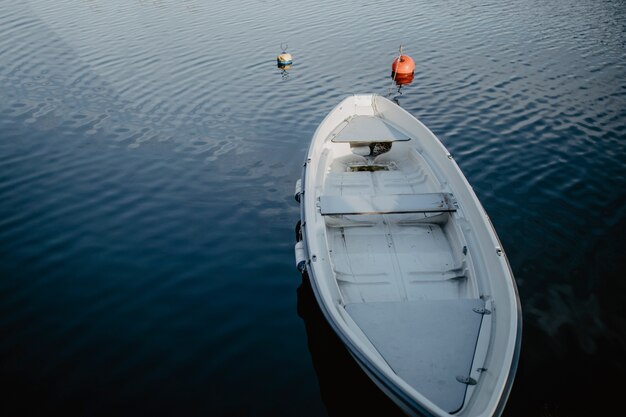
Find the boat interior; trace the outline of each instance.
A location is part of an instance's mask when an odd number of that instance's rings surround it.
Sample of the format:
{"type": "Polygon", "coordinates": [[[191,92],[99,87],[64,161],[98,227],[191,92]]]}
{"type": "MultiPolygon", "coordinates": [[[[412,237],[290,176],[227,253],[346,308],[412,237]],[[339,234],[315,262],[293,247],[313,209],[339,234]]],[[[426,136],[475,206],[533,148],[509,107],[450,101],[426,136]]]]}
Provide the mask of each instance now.
{"type": "MultiPolygon", "coordinates": [[[[320,167],[324,177],[319,200],[319,208],[325,222],[330,265],[347,313],[395,373],[441,408],[452,413],[463,408],[469,379],[461,381],[471,375],[483,315],[476,312],[484,309],[485,303],[479,296],[471,260],[462,230],[455,218],[456,208],[453,197],[447,193],[423,155],[416,149],[415,142],[401,132],[395,131],[390,139],[369,142],[357,141],[350,135],[339,136],[326,142],[320,167]]],[[[368,130],[383,120],[373,117],[359,116],[359,124],[368,119],[368,130]]]]}
{"type": "Polygon", "coordinates": [[[372,157],[351,154],[334,159],[328,169],[320,204],[322,210],[332,210],[325,217],[328,243],[335,275],[346,303],[355,302],[398,301],[461,298],[471,297],[475,292],[471,284],[471,273],[460,234],[452,218],[453,208],[448,204],[438,211],[436,207],[429,207],[427,197],[438,197],[445,202],[441,188],[422,157],[406,143],[399,143],[383,154],[372,157]],[[365,167],[377,167],[371,171],[365,167]]]}

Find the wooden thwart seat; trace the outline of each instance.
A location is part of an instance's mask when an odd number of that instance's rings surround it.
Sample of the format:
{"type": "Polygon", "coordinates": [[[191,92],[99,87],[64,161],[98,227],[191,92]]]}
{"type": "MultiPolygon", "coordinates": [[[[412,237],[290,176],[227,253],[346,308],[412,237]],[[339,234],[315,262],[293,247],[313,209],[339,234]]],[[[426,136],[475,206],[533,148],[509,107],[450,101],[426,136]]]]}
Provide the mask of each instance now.
{"type": "Polygon", "coordinates": [[[332,195],[324,196],[320,196],[320,209],[322,215],[347,215],[370,214],[420,213],[439,212],[452,212],[456,210],[450,201],[452,195],[445,193],[430,193],[426,194],[405,194],[370,196],[351,195],[345,196],[338,196],[332,195]]]}

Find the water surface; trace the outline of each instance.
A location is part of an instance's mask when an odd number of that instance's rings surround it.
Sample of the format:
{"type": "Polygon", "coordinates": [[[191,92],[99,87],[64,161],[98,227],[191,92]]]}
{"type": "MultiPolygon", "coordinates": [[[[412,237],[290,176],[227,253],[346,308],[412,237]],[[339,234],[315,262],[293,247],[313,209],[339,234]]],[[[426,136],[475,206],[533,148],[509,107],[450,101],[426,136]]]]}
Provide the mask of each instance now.
{"type": "Polygon", "coordinates": [[[316,316],[310,297],[293,266],[293,228],[299,213],[291,193],[312,134],[325,115],[347,94],[373,92],[393,97],[434,131],[453,154],[490,215],[509,258],[518,283],[524,316],[522,361],[505,416],[568,416],[610,410],[619,406],[611,380],[626,373],[626,316],[623,305],[626,235],[626,8],[624,1],[375,1],[168,1],[77,0],[0,2],[0,377],[11,385],[0,407],[8,416],[61,411],[68,415],[123,415],[306,416],[345,415],[353,403],[386,416],[395,411],[365,378],[316,316]],[[401,42],[417,64],[415,80],[398,91],[389,78],[390,64],[401,42]],[[295,57],[295,65],[284,75],[274,65],[282,42],[295,57]],[[340,388],[368,393],[344,398],[335,394],[340,388]]]}

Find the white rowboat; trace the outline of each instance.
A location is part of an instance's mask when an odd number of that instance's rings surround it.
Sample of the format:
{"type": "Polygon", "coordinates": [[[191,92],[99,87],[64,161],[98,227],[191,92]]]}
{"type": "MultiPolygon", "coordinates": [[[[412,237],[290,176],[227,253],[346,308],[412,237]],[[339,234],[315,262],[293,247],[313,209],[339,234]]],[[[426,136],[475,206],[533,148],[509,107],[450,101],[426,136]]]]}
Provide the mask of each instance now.
{"type": "Polygon", "coordinates": [[[326,318],[358,363],[375,383],[409,415],[450,416],[492,416],[501,414],[512,386],[518,360],[521,340],[521,310],[515,282],[504,252],[488,216],[453,158],[431,131],[410,114],[389,100],[377,95],[356,95],[347,98],[331,111],[316,130],[304,165],[303,174],[296,186],[296,199],[301,203],[301,225],[296,251],[296,262],[300,270],[308,274],[317,300],[326,318]]]}

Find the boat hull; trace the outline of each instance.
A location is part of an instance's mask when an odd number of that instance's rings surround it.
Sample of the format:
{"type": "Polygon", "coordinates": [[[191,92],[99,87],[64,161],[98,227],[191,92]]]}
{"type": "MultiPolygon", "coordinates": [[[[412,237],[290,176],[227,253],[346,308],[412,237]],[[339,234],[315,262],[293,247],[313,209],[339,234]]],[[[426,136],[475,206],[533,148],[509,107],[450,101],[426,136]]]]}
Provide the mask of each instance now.
{"type": "MultiPolygon", "coordinates": [[[[315,134],[303,168],[301,182],[297,187],[296,198],[300,203],[302,227],[296,234],[303,252],[298,262],[310,280],[314,295],[325,318],[359,365],[379,388],[386,394],[408,415],[442,416],[450,414],[450,410],[446,411],[410,386],[396,374],[380,356],[373,346],[355,335],[354,322],[340,310],[350,304],[347,293],[335,290],[337,273],[328,273],[328,265],[333,265],[332,255],[322,253],[333,250],[320,244],[323,239],[329,240],[328,221],[331,216],[323,217],[324,207],[320,207],[320,198],[326,188],[317,182],[320,177],[320,143],[329,145],[329,137],[337,137],[337,127],[333,125],[332,115],[343,107],[351,104],[346,98],[322,123],[315,134]]],[[[510,280],[506,285],[510,291],[506,300],[501,295],[496,303],[487,296],[485,306],[501,305],[509,309],[508,326],[492,324],[492,318],[482,320],[476,344],[483,352],[479,359],[486,363],[490,353],[493,357],[494,346],[485,341],[495,332],[508,332],[508,339],[502,339],[500,350],[507,349],[498,363],[505,366],[497,370],[499,380],[491,383],[490,389],[497,393],[488,398],[474,387],[469,387],[464,394],[463,402],[460,409],[451,411],[461,415],[498,415],[502,412],[511,389],[517,365],[521,340],[521,311],[517,289],[501,246],[486,214],[483,227],[489,230],[497,256],[502,258],[505,264],[502,278],[510,280]]],[[[478,210],[484,210],[461,173],[464,184],[478,210]]],[[[373,212],[384,217],[407,212],[384,207],[382,212],[373,212]]],[[[363,96],[368,100],[390,107],[388,100],[373,96],[363,96]]],[[[359,146],[352,131],[347,140],[352,151],[359,146]]],[[[446,157],[460,171],[441,143],[431,134],[446,157]]],[[[416,136],[401,125],[395,125],[401,132],[409,131],[409,136],[416,136]]],[[[347,210],[345,217],[356,213],[347,210]]],[[[469,205],[467,199],[460,204],[469,205]]],[[[411,116],[419,126],[424,126],[411,116]]],[[[353,200],[346,200],[351,204],[355,204],[353,200]]],[[[340,232],[344,235],[345,225],[340,232]]],[[[380,120],[386,120],[382,114],[380,120]]],[[[468,381],[474,380],[468,376],[468,381]]]]}

